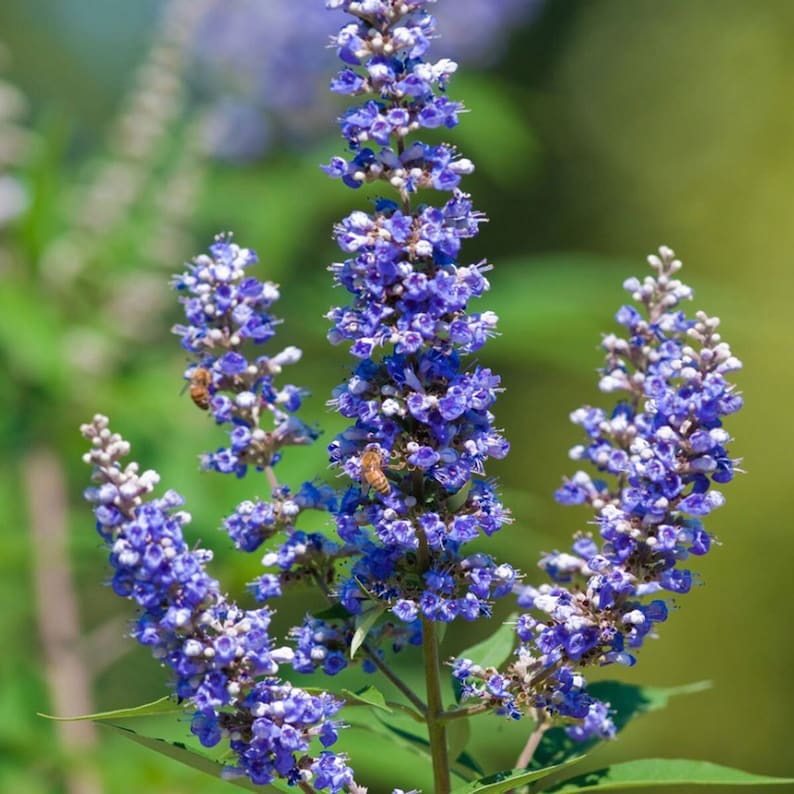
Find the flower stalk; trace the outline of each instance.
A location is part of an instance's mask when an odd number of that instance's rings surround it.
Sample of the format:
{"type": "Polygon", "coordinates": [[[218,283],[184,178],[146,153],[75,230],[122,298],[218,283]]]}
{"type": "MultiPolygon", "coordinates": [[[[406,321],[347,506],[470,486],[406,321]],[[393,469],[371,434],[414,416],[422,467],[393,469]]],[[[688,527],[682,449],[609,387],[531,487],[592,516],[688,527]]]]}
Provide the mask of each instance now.
{"type": "Polygon", "coordinates": [[[438,794],[447,794],[450,790],[450,778],[446,728],[443,718],[443,705],[441,689],[441,671],[436,623],[425,618],[422,620],[423,636],[423,652],[425,679],[428,705],[426,719],[433,767],[434,791],[438,794]]]}

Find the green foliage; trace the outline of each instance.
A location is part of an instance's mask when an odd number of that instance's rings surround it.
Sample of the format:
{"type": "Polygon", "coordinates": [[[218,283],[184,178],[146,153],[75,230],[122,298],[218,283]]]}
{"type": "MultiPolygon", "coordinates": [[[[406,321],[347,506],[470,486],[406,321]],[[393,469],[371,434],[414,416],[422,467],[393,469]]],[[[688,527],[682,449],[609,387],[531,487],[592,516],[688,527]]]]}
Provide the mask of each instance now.
{"type": "Polygon", "coordinates": [[[454,789],[453,794],[500,794],[500,792],[506,792],[542,779],[581,759],[573,759],[562,764],[554,765],[534,770],[505,770],[482,777],[466,786],[454,789]]]}
{"type": "Polygon", "coordinates": [[[38,712],[38,716],[51,720],[68,722],[81,721],[103,721],[115,719],[125,719],[147,717],[164,714],[184,714],[185,708],[179,706],[173,698],[167,695],[152,702],[138,706],[79,716],[54,716],[38,712]]]}
{"type": "Polygon", "coordinates": [[[148,736],[114,724],[102,722],[101,724],[127,739],[192,768],[217,778],[221,778],[238,787],[251,791],[267,794],[271,792],[279,792],[283,794],[293,791],[284,782],[276,780],[269,786],[254,785],[247,777],[223,777],[225,766],[222,761],[213,759],[186,746],[185,744],[148,736]]]}
{"type": "Polygon", "coordinates": [[[358,651],[366,640],[366,636],[373,627],[377,621],[386,610],[386,605],[379,603],[374,603],[373,605],[366,608],[355,618],[355,629],[350,648],[350,658],[353,659],[358,651]]]}
{"type": "MultiPolygon", "coordinates": [[[[502,622],[490,636],[475,645],[460,652],[457,657],[468,658],[475,664],[484,668],[491,667],[498,668],[510,658],[515,645],[515,622],[517,618],[517,613],[511,613],[506,620],[502,622]]],[[[461,689],[460,682],[455,677],[450,676],[456,702],[460,702],[461,689]]]]}
{"type": "MultiPolygon", "coordinates": [[[[693,694],[707,690],[711,686],[710,682],[699,682],[670,688],[644,687],[626,684],[618,681],[599,681],[589,685],[588,690],[593,696],[610,705],[616,730],[619,734],[636,717],[649,712],[660,710],[668,706],[671,698],[681,695],[693,694]]],[[[583,742],[578,742],[568,737],[563,728],[555,727],[545,733],[533,757],[533,767],[541,767],[561,763],[569,758],[578,757],[601,741],[595,737],[583,742]]]]}
{"type": "Polygon", "coordinates": [[[617,764],[580,775],[547,788],[537,789],[553,794],[569,794],[580,791],[602,791],[674,785],[700,786],[706,785],[755,786],[789,784],[794,783],[794,778],[779,778],[753,774],[707,762],[677,759],[646,759],[617,764]]]}
{"type": "Polygon", "coordinates": [[[393,709],[387,704],[384,695],[375,687],[370,685],[355,692],[343,688],[339,694],[345,699],[347,705],[361,705],[366,706],[383,711],[390,714],[393,713],[393,709]]]}

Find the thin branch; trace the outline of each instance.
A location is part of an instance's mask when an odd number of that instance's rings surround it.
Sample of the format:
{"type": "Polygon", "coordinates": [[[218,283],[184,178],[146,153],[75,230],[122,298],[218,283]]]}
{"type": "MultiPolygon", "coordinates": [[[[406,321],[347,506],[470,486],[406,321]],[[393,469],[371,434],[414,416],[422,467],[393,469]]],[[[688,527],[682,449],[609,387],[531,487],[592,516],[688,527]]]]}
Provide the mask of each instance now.
{"type": "Polygon", "coordinates": [[[387,679],[393,683],[406,698],[410,701],[423,717],[427,714],[428,707],[416,694],[407,683],[400,678],[367,643],[364,643],[362,648],[372,663],[387,679]]]}
{"type": "Polygon", "coordinates": [[[438,715],[438,719],[442,721],[451,721],[457,719],[473,716],[482,713],[493,710],[493,705],[485,703],[479,703],[470,706],[443,711],[438,715]]]}
{"type": "Polygon", "coordinates": [[[536,751],[545,732],[551,727],[551,723],[545,720],[541,717],[534,730],[530,735],[515,764],[515,768],[522,769],[528,768],[536,751]]]}
{"type": "Polygon", "coordinates": [[[269,465],[265,467],[265,474],[271,489],[271,492],[274,493],[278,490],[279,486],[278,480],[272,467],[269,465]]]}
{"type": "Polygon", "coordinates": [[[408,716],[413,720],[423,725],[426,723],[424,715],[401,703],[390,701],[386,701],[386,705],[390,708],[397,710],[408,716]]]}
{"type": "MultiPolygon", "coordinates": [[[[416,708],[424,718],[427,713],[427,706],[416,694],[407,683],[400,678],[380,657],[366,641],[360,646],[364,652],[373,664],[416,708]]],[[[333,599],[323,578],[315,571],[314,577],[317,584],[328,603],[332,605],[336,603],[333,599]]]]}

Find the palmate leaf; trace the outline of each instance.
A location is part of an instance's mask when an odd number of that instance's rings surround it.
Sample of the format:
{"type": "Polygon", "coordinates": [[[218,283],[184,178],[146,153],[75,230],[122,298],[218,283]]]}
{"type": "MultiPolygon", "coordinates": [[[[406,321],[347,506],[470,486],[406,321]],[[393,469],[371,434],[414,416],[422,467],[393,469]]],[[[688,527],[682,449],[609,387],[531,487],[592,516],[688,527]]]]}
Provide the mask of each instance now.
{"type": "Polygon", "coordinates": [[[270,785],[257,785],[251,782],[248,778],[240,777],[229,778],[224,776],[225,765],[221,762],[194,750],[181,743],[148,736],[108,722],[102,724],[127,739],[156,752],[216,778],[225,780],[231,784],[244,789],[262,794],[294,794],[295,790],[282,781],[274,780],[270,785]]]}
{"type": "Polygon", "coordinates": [[[750,773],[703,761],[676,759],[644,759],[617,764],[556,783],[547,789],[542,786],[538,789],[552,794],[570,794],[581,791],[605,791],[666,785],[726,785],[749,786],[776,785],[794,783],[794,778],[778,778],[750,773]]]}
{"type": "MultiPolygon", "coordinates": [[[[590,694],[609,704],[612,710],[612,718],[618,733],[623,730],[632,719],[642,714],[662,709],[667,706],[671,698],[680,695],[697,693],[707,689],[712,685],[707,681],[667,688],[634,686],[615,681],[603,681],[590,684],[587,689],[590,694]]],[[[586,752],[600,741],[597,737],[584,742],[575,741],[566,734],[564,729],[557,727],[546,732],[533,758],[532,768],[543,767],[578,756],[586,752]]]]}
{"type": "MultiPolygon", "coordinates": [[[[488,637],[477,644],[459,653],[458,657],[469,659],[476,664],[485,667],[492,667],[499,668],[511,655],[516,644],[515,625],[518,613],[511,613],[503,623],[488,637]]],[[[452,685],[455,695],[456,701],[460,702],[461,687],[457,678],[452,677],[452,685]]]]}
{"type": "Polygon", "coordinates": [[[452,794],[497,794],[527,785],[533,781],[537,781],[549,776],[567,766],[579,762],[582,758],[576,758],[561,764],[557,764],[539,769],[530,770],[524,769],[514,769],[501,771],[481,778],[465,786],[454,789],[452,794]]]}
{"type": "Polygon", "coordinates": [[[178,705],[171,696],[165,696],[152,702],[138,706],[85,715],[71,716],[55,716],[37,712],[37,716],[56,721],[99,721],[138,718],[173,713],[184,713],[186,707],[178,705]]]}

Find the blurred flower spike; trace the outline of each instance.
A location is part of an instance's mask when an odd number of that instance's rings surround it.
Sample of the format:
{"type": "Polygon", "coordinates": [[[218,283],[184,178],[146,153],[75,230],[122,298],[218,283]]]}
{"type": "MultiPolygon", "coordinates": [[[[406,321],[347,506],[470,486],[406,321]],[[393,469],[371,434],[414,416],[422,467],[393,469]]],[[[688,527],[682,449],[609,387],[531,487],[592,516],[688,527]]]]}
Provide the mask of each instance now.
{"type": "MultiPolygon", "coordinates": [[[[194,78],[208,105],[203,124],[204,146],[218,157],[243,160],[260,156],[277,141],[301,146],[326,128],[324,122],[336,112],[336,106],[326,97],[327,75],[333,67],[333,51],[324,46],[339,25],[339,13],[328,14],[321,1],[261,0],[211,0],[190,44],[194,57],[194,78]]],[[[513,29],[533,18],[543,0],[445,0],[433,7],[444,35],[435,44],[443,56],[453,58],[465,55],[469,64],[490,64],[500,59],[507,50],[506,41],[513,29]]]]}

